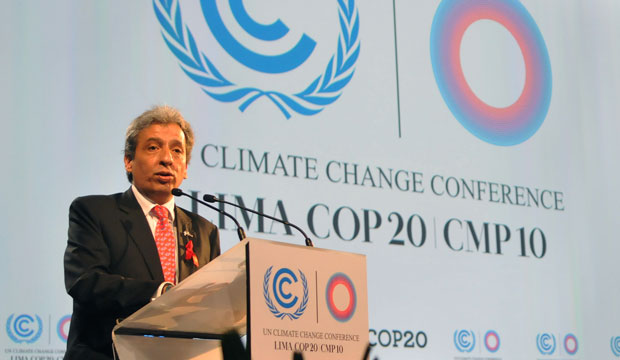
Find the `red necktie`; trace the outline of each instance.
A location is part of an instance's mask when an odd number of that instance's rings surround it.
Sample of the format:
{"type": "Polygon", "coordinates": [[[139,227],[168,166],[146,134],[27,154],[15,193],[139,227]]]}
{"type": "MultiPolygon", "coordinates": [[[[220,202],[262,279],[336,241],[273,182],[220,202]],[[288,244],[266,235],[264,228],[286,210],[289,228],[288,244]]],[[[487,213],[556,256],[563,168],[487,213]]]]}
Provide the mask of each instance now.
{"type": "Polygon", "coordinates": [[[169,220],[169,212],[167,208],[161,205],[156,205],[151,211],[158,219],[158,220],[155,232],[155,240],[165,280],[174,284],[175,282],[176,263],[175,256],[175,244],[176,242],[171,222],[169,220]]]}

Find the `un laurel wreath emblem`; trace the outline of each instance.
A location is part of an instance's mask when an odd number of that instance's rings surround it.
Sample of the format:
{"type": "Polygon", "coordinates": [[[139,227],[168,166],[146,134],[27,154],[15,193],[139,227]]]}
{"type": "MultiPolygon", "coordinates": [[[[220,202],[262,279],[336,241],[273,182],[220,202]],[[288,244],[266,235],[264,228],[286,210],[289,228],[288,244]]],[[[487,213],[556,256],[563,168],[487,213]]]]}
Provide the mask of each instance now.
{"type": "MultiPolygon", "coordinates": [[[[337,0],[340,30],[336,52],[331,57],[322,73],[301,91],[289,93],[247,86],[230,79],[220,72],[215,64],[211,62],[208,55],[198,49],[194,36],[183,20],[178,0],[153,0],[154,11],[162,29],[162,35],[169,49],[177,58],[184,73],[201,87],[204,92],[214,99],[223,102],[240,102],[239,108],[242,113],[255,101],[264,96],[277,106],[287,119],[291,117],[291,112],[309,116],[320,112],[339,98],[344,88],[352,79],[360,50],[359,27],[359,14],[354,0],[337,0]]],[[[214,0],[201,0],[202,9],[206,19],[219,19],[219,15],[213,13],[216,9],[214,0]]],[[[241,1],[231,1],[231,6],[235,6],[243,15],[247,15],[241,1]]],[[[230,41],[235,41],[226,33],[226,29],[222,27],[222,31],[227,35],[230,41]]],[[[218,24],[208,24],[213,31],[218,24]]]]}
{"type": "MultiPolygon", "coordinates": [[[[291,320],[295,320],[302,316],[307,306],[309,297],[307,279],[301,270],[298,270],[303,288],[303,295],[298,307],[294,312],[284,312],[279,310],[274,303],[271,298],[269,287],[273,266],[269,266],[264,276],[263,287],[263,295],[267,306],[270,312],[277,318],[281,319],[288,318],[291,320]]],[[[286,293],[283,289],[283,284],[297,282],[297,278],[294,272],[287,268],[282,268],[277,271],[272,283],[273,293],[277,303],[283,308],[293,308],[297,303],[299,298],[290,293],[286,293]]]]}
{"type": "Polygon", "coordinates": [[[37,341],[41,336],[43,328],[43,324],[41,319],[38,315],[32,316],[28,314],[21,314],[14,318],[15,314],[11,314],[8,318],[6,324],[6,331],[8,336],[13,342],[18,344],[22,343],[31,344],[37,341]]]}

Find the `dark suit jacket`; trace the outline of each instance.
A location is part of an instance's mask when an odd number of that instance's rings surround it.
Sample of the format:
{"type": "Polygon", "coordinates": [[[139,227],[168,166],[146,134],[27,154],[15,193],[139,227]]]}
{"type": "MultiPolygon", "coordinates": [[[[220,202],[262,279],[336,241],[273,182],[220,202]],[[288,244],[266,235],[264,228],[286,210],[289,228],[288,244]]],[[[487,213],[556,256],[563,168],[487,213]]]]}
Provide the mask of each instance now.
{"type": "MultiPolygon", "coordinates": [[[[70,207],[69,216],[68,242],[64,258],[65,283],[68,294],[73,298],[73,313],[69,332],[65,359],[108,359],[112,357],[111,332],[117,320],[128,316],[149,302],[164,278],[155,242],[145,216],[131,189],[125,192],[106,196],[100,195],[81,197],[74,200],[70,207]]],[[[192,239],[200,267],[220,254],[218,229],[214,225],[198,215],[176,207],[175,218],[179,246],[178,247],[179,280],[182,280],[198,269],[191,260],[185,260],[185,244],[192,239]]]]}

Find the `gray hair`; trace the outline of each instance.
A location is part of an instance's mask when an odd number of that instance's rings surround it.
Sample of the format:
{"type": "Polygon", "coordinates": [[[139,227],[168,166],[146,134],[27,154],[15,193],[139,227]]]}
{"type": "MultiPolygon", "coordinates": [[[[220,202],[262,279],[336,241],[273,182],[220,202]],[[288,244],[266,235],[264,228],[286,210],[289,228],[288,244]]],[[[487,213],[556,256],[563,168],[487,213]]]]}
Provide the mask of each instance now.
{"type": "MultiPolygon", "coordinates": [[[[177,109],[166,105],[156,106],[146,111],[133,120],[126,131],[125,141],[124,156],[131,160],[134,160],[137,144],[138,136],[141,131],[154,124],[160,124],[165,125],[172,124],[176,124],[180,127],[184,134],[185,139],[186,157],[186,163],[189,164],[192,149],[194,145],[194,134],[190,125],[183,117],[177,109]]],[[[133,181],[132,173],[128,172],[126,173],[129,183],[133,181]]]]}

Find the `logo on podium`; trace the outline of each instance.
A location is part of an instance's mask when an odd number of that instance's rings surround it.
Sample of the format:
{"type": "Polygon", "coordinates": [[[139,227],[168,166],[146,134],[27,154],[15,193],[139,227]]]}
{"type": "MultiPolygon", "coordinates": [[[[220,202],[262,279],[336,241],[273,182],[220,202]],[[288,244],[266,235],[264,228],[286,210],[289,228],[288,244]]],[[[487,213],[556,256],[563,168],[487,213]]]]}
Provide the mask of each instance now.
{"type": "Polygon", "coordinates": [[[302,316],[308,304],[308,286],[306,277],[302,271],[298,270],[299,277],[291,270],[285,267],[278,270],[273,277],[273,281],[271,281],[273,266],[269,266],[264,276],[263,287],[263,295],[267,306],[270,312],[277,318],[295,320],[302,316]],[[272,293],[275,303],[271,297],[272,293]],[[297,295],[301,295],[301,298],[297,295]]]}
{"type": "Polygon", "coordinates": [[[346,274],[342,273],[335,273],[329,280],[326,287],[326,301],[329,311],[333,318],[341,322],[346,322],[351,319],[355,312],[357,304],[357,296],[354,284],[346,274]]]}

